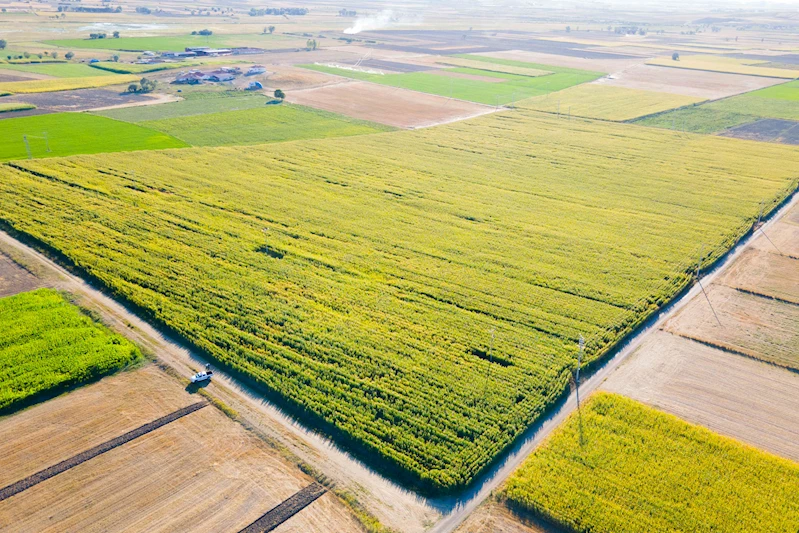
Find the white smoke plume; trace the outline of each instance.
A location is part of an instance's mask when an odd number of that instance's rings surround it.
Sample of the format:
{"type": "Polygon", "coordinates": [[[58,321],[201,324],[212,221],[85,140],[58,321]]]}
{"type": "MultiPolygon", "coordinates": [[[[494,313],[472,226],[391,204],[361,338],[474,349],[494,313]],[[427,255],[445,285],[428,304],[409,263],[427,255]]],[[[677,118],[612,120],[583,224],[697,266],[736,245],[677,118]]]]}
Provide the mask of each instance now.
{"type": "Polygon", "coordinates": [[[400,22],[398,17],[395,16],[393,10],[387,9],[389,10],[382,10],[376,14],[367,16],[362,18],[358,18],[352,26],[344,30],[343,33],[348,34],[357,34],[363,31],[367,31],[383,29],[400,22]]]}

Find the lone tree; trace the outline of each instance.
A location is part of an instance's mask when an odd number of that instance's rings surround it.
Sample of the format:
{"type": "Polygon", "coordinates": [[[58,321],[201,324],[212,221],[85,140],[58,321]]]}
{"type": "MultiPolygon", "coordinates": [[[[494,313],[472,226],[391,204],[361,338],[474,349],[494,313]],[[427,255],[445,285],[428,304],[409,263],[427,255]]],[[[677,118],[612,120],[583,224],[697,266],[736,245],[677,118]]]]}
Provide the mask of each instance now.
{"type": "Polygon", "coordinates": [[[273,34],[273,33],[275,30],[276,29],[275,26],[271,25],[268,28],[268,30],[269,34],[273,34]]]}
{"type": "Polygon", "coordinates": [[[7,41],[3,39],[0,39],[0,50],[5,49],[7,45],[7,41]]]}
{"type": "Polygon", "coordinates": [[[120,32],[118,31],[114,31],[112,35],[113,35],[113,38],[120,38],[120,32]]]}
{"type": "Polygon", "coordinates": [[[113,56],[112,54],[111,60],[114,62],[119,62],[120,56],[116,54],[114,54],[113,56]]]}
{"type": "Polygon", "coordinates": [[[672,60],[677,61],[681,60],[680,59],[680,57],[679,53],[675,52],[672,55],[672,60]]]}
{"type": "Polygon", "coordinates": [[[278,89],[274,91],[274,97],[278,99],[282,100],[285,98],[285,94],[282,90],[278,89]]]}
{"type": "Polygon", "coordinates": [[[68,60],[70,60],[74,57],[74,53],[70,51],[65,54],[65,58],[68,60]]]}

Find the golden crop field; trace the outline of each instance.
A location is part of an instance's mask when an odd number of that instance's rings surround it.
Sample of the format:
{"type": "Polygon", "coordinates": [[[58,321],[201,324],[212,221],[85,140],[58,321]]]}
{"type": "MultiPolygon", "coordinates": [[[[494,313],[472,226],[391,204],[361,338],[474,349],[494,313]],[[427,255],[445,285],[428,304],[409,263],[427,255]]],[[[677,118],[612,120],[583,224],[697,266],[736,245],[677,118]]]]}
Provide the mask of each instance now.
{"type": "Polygon", "coordinates": [[[494,72],[513,74],[531,77],[536,77],[548,75],[554,73],[551,71],[502,64],[456,57],[448,57],[437,61],[437,63],[450,66],[469,68],[494,72]]]}
{"type": "Polygon", "coordinates": [[[140,80],[140,76],[132,75],[104,75],[104,76],[73,78],[59,78],[39,80],[4,82],[0,84],[0,93],[4,92],[15,93],[31,93],[52,92],[78,89],[102,87],[112,85],[133,83],[140,80]]]}
{"type": "Polygon", "coordinates": [[[582,408],[582,417],[576,412],[533,454],[508,482],[506,494],[511,501],[535,512],[570,531],[581,533],[628,533],[677,531],[698,533],[725,532],[793,533],[799,529],[799,504],[795,496],[799,490],[799,464],[766,453],[621,396],[599,392],[582,408]]]}
{"type": "Polygon", "coordinates": [[[770,211],[795,186],[799,153],[790,147],[675,133],[659,129],[577,119],[567,122],[546,114],[515,110],[431,129],[247,147],[172,150],[17,162],[0,166],[0,211],[3,222],[60,251],[76,265],[232,370],[249,377],[307,422],[317,425],[366,457],[382,459],[384,470],[432,490],[454,489],[468,482],[567,389],[581,334],[587,338],[587,363],[593,362],[689,282],[701,247],[716,259],[750,228],[764,199],[770,211]]]}
{"type": "Polygon", "coordinates": [[[623,121],[701,102],[702,98],[634,89],[598,84],[584,84],[565,89],[561,91],[516,102],[516,106],[527,109],[560,114],[615,121],[623,121]]]}
{"type": "Polygon", "coordinates": [[[700,70],[779,78],[790,79],[799,78],[799,70],[795,70],[760,66],[768,61],[749,60],[718,56],[697,55],[681,56],[678,62],[669,57],[659,57],[648,60],[647,64],[651,65],[700,70]]]}

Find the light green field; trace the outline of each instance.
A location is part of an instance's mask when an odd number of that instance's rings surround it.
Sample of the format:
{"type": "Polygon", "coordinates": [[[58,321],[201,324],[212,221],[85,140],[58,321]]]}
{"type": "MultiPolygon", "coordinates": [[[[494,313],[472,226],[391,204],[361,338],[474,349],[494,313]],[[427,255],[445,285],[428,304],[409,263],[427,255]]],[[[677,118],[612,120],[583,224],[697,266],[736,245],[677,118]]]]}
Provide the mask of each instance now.
{"type": "Polygon", "coordinates": [[[91,67],[86,64],[74,63],[53,63],[51,64],[36,64],[20,65],[0,64],[0,74],[4,71],[29,72],[53,76],[59,78],[77,78],[101,76],[114,75],[110,72],[96,69],[91,67]]]}
{"type": "MultiPolygon", "coordinates": [[[[165,133],[194,146],[215,146],[268,143],[302,139],[317,139],[367,134],[388,131],[393,128],[356,120],[340,115],[305,107],[286,104],[266,106],[262,97],[261,106],[226,112],[186,116],[161,120],[141,122],[141,125],[165,133]]],[[[246,99],[240,98],[229,99],[237,102],[246,99]]]]}
{"type": "Polygon", "coordinates": [[[233,97],[205,98],[194,98],[172,103],[103,110],[95,112],[95,114],[123,121],[137,123],[145,121],[163,120],[190,116],[241,110],[264,107],[268,100],[265,96],[258,94],[251,94],[243,93],[247,96],[233,97]]]}
{"type": "Polygon", "coordinates": [[[139,350],[127,340],[93,321],[65,299],[60,293],[50,289],[41,289],[0,299],[0,402],[0,414],[6,414],[31,403],[45,395],[58,393],[69,387],[89,382],[134,363],[142,357],[139,350]]]}
{"type": "Polygon", "coordinates": [[[187,47],[195,47],[206,46],[214,48],[222,48],[232,46],[245,46],[249,45],[265,48],[278,48],[293,40],[280,35],[263,35],[259,34],[243,35],[223,35],[215,34],[210,36],[190,35],[183,35],[148,37],[128,37],[97,39],[68,39],[43,41],[47,44],[63,48],[132,51],[182,51],[187,47]]]}
{"type": "Polygon", "coordinates": [[[465,100],[492,105],[502,105],[560,90],[596,79],[604,75],[600,73],[523,62],[500,60],[471,55],[463,55],[459,57],[491,64],[496,64],[554,72],[545,76],[533,77],[467,68],[446,69],[452,72],[504,80],[496,83],[473,79],[454,78],[426,72],[417,72],[398,74],[373,74],[321,65],[311,64],[299,65],[309,69],[350,78],[465,100]]]}
{"type": "Polygon", "coordinates": [[[3,134],[0,138],[0,161],[4,161],[28,158],[23,138],[27,134],[33,158],[43,158],[85,153],[94,153],[186,147],[186,143],[162,133],[136,125],[83,113],[60,113],[25,117],[4,119],[0,124],[3,134]],[[46,132],[47,142],[43,138],[46,132]],[[47,152],[48,143],[51,151],[47,152]]]}
{"type": "Polygon", "coordinates": [[[644,125],[665,128],[673,128],[698,133],[717,133],[733,127],[757,121],[766,118],[793,120],[799,120],[799,80],[783,84],[693,107],[641,119],[637,123],[644,125]]]}
{"type": "Polygon", "coordinates": [[[799,530],[799,464],[765,453],[620,396],[601,393],[594,396],[582,409],[582,418],[574,414],[531,456],[509,481],[505,493],[511,501],[538,514],[570,531],[581,533],[689,532],[696,533],[793,533],[799,530]],[[580,438],[581,420],[583,436],[582,445],[580,438]]]}
{"type": "Polygon", "coordinates": [[[0,165],[0,220],[59,251],[110,290],[136,304],[149,318],[166,325],[229,371],[248,378],[290,412],[298,414],[389,475],[438,492],[464,486],[568,389],[581,334],[587,339],[585,363],[591,365],[606,356],[615,344],[692,281],[700,246],[713,262],[750,230],[764,200],[769,212],[796,187],[799,151],[790,147],[573,118],[569,123],[547,114],[518,109],[433,128],[265,145],[79,156],[0,165]]]}

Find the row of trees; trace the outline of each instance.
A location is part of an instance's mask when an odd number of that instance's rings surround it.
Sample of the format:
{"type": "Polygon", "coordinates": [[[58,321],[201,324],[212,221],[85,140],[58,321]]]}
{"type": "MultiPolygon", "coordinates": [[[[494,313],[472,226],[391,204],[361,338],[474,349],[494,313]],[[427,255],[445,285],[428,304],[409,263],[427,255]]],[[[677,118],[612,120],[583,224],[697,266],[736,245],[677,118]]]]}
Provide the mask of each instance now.
{"type": "MultiPolygon", "coordinates": [[[[46,51],[34,54],[26,51],[21,54],[13,56],[9,55],[6,56],[8,60],[15,59],[28,59],[34,56],[42,59],[45,57],[49,57],[53,59],[58,59],[59,54],[55,51],[50,52],[46,51]]],[[[74,57],[74,53],[70,51],[66,53],[64,57],[68,60],[70,60],[74,57]]],[[[0,39],[0,49],[4,49],[6,45],[6,41],[0,39]]]]}
{"type": "Polygon", "coordinates": [[[273,15],[280,16],[284,15],[299,16],[305,15],[310,11],[306,8],[266,8],[260,9],[252,8],[249,12],[249,16],[258,16],[273,15]]]}
{"type": "Polygon", "coordinates": [[[192,30],[191,35],[209,36],[213,34],[213,31],[208,29],[204,29],[202,30],[197,31],[193,31],[192,30]]]}
{"type": "MultiPolygon", "coordinates": [[[[89,39],[93,40],[100,39],[104,39],[108,37],[107,33],[102,32],[100,33],[90,33],[89,35],[89,39]]],[[[112,33],[112,37],[116,39],[116,38],[120,38],[120,33],[119,31],[115,31],[112,33]]]]}

